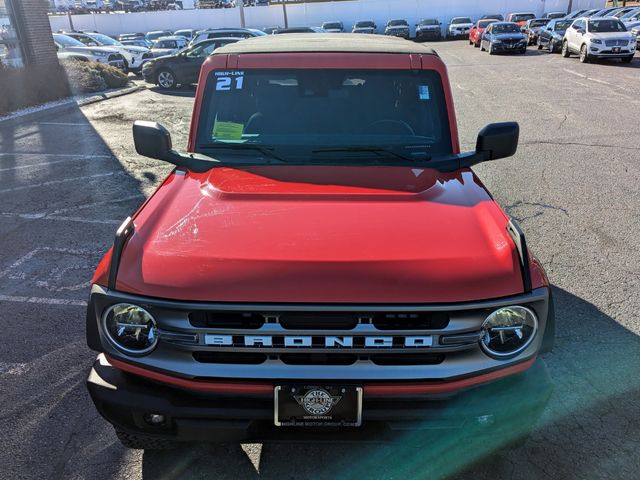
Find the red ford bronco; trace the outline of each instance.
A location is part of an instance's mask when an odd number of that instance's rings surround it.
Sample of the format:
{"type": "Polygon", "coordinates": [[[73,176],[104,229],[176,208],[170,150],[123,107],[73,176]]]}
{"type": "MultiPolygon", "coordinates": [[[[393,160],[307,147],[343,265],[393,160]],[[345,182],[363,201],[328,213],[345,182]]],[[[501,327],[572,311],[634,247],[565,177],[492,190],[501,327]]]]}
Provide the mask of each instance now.
{"type": "Polygon", "coordinates": [[[343,34],[307,34],[253,38],[220,48],[205,63],[200,74],[187,151],[174,151],[168,131],[156,123],[141,120],[132,126],[137,153],[177,166],[145,204],[119,228],[114,244],[99,265],[93,279],[87,318],[87,344],[99,354],[87,381],[96,408],[114,426],[122,444],[134,448],[166,448],[180,441],[278,440],[337,436],[344,440],[390,436],[397,432],[448,427],[493,435],[507,434],[536,419],[552,389],[541,354],[553,348],[554,320],[550,287],[542,267],[528,251],[523,233],[494,200],[470,167],[477,163],[511,156],[516,151],[519,131],[517,123],[490,124],[479,132],[475,151],[461,153],[447,70],[436,53],[423,45],[389,37],[343,34]]]}

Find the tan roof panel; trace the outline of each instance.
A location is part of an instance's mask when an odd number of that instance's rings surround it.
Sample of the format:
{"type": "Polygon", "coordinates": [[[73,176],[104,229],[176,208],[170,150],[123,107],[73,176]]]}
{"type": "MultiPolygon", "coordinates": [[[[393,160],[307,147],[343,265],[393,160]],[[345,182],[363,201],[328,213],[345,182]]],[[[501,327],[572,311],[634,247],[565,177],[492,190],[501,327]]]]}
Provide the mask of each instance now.
{"type": "Polygon", "coordinates": [[[235,43],[228,44],[215,50],[215,54],[283,53],[308,52],[358,53],[426,54],[437,55],[434,50],[422,44],[390,36],[366,34],[336,33],[298,33],[261,36],[249,38],[235,43]]]}

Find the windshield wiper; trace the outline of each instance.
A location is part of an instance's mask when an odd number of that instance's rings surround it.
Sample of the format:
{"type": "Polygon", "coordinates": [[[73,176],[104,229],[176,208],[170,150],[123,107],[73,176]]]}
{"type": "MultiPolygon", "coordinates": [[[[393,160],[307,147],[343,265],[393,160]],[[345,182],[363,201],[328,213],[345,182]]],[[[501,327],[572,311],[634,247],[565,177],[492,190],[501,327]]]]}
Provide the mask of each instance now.
{"type": "Polygon", "coordinates": [[[312,150],[312,153],[326,153],[355,152],[374,153],[379,154],[383,153],[385,154],[389,154],[399,159],[404,160],[408,162],[415,162],[416,160],[407,156],[401,154],[386,148],[374,146],[347,146],[343,147],[332,147],[312,150]]]}
{"type": "Polygon", "coordinates": [[[213,149],[245,150],[252,150],[257,151],[261,153],[266,156],[284,163],[287,161],[281,157],[273,152],[273,148],[259,145],[239,143],[219,144],[215,144],[209,144],[199,145],[200,148],[213,149]]]}

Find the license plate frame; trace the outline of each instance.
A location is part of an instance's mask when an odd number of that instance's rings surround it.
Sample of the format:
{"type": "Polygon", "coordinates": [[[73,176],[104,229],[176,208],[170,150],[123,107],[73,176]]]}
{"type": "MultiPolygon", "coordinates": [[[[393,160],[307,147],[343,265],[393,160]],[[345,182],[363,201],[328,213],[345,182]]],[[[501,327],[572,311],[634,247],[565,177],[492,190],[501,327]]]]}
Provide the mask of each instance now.
{"type": "Polygon", "coordinates": [[[316,385],[289,384],[274,386],[274,425],[280,427],[360,427],[362,422],[363,387],[356,385],[316,385]]]}

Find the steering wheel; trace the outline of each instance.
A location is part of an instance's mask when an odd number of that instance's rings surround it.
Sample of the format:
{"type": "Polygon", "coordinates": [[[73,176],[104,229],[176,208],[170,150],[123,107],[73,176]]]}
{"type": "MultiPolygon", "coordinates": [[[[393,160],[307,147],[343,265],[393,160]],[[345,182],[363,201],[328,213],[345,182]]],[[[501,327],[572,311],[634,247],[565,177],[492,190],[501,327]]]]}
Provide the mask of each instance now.
{"type": "Polygon", "coordinates": [[[409,124],[401,120],[389,119],[381,119],[368,124],[364,129],[365,132],[379,134],[408,134],[415,137],[415,132],[409,124]]]}

